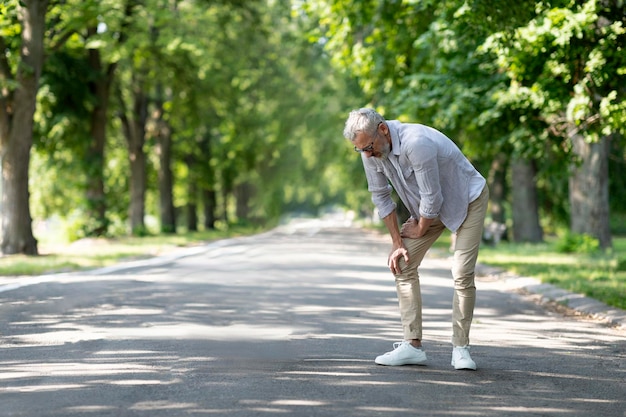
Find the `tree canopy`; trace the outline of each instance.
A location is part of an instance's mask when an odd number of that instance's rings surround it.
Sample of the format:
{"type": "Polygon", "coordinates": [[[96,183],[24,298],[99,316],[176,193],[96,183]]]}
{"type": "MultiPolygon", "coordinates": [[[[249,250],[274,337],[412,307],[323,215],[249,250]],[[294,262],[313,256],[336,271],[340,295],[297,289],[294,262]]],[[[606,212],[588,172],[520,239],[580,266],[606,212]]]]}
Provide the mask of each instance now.
{"type": "Polygon", "coordinates": [[[222,227],[234,222],[271,223],[293,210],[314,213],[336,204],[370,217],[372,208],[359,160],[340,134],[349,109],[367,106],[376,107],[385,117],[432,125],[450,136],[489,180],[492,191],[492,218],[514,226],[514,239],[534,241],[560,227],[597,237],[603,247],[611,247],[610,233],[623,232],[626,157],[624,150],[626,67],[626,8],[621,0],[560,0],[542,2],[398,0],[218,0],[66,0],[9,0],[0,5],[0,151],[3,169],[3,252],[8,253],[37,253],[31,224],[54,221],[62,223],[69,238],[132,233],[139,234],[222,227]],[[42,35],[34,40],[23,35],[34,28],[42,35]],[[24,45],[34,52],[24,56],[24,45]]]}

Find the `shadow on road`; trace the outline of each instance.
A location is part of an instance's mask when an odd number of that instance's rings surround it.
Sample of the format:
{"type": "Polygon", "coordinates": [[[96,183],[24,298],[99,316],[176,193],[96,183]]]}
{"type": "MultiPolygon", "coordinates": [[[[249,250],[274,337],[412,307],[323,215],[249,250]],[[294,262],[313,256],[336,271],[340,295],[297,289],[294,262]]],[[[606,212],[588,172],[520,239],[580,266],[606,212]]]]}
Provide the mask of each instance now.
{"type": "Polygon", "coordinates": [[[402,416],[407,415],[458,416],[624,416],[625,352],[624,333],[603,326],[552,314],[515,294],[499,291],[495,284],[480,286],[473,333],[472,353],[479,365],[479,371],[455,371],[450,365],[450,306],[453,290],[444,259],[429,259],[422,270],[427,366],[385,367],[375,365],[372,358],[388,349],[401,336],[393,280],[385,265],[387,241],[376,234],[352,229],[325,229],[314,232],[281,230],[164,264],[109,273],[61,276],[58,280],[0,293],[0,416],[279,416],[402,416]]]}

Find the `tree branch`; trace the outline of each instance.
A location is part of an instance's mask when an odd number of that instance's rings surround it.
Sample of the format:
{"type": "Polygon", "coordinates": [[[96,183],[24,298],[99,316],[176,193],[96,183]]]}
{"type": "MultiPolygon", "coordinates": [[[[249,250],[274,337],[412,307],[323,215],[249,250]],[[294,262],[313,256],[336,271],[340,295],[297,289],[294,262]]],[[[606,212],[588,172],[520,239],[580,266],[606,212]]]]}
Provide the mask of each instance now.
{"type": "Polygon", "coordinates": [[[77,33],[77,31],[75,30],[71,30],[66,32],[62,35],[60,37],[54,44],[50,46],[49,50],[52,52],[57,52],[68,40],[73,34],[77,33]]]}

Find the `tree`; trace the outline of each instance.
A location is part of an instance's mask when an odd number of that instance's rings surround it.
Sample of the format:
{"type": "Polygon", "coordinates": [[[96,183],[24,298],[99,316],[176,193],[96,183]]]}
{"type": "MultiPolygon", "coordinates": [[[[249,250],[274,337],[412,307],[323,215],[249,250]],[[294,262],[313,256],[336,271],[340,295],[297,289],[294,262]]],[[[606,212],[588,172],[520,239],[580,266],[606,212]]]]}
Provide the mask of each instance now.
{"type": "Polygon", "coordinates": [[[56,214],[81,218],[81,233],[74,233],[73,238],[109,232],[114,221],[130,219],[131,230],[140,230],[144,215],[160,214],[162,231],[176,231],[178,208],[188,206],[193,212],[187,218],[201,217],[207,229],[232,221],[272,222],[286,210],[295,209],[311,211],[330,202],[341,203],[357,192],[344,192],[345,184],[355,179],[344,171],[346,145],[339,139],[343,119],[341,102],[351,95],[336,93],[345,87],[344,78],[333,73],[322,44],[311,45],[304,35],[316,23],[292,12],[291,2],[170,0],[124,1],[71,0],[57,4],[49,22],[57,37],[68,42],[51,48],[42,84],[38,117],[37,169],[47,168],[46,181],[35,185],[40,217],[56,214]],[[56,183],[47,191],[53,177],[62,180],[62,189],[56,183]]]}
{"type": "MultiPolygon", "coordinates": [[[[123,1],[119,0],[98,1],[94,0],[69,0],[55,3],[50,12],[48,58],[42,78],[43,87],[48,94],[41,96],[39,100],[43,107],[39,117],[37,147],[40,152],[47,153],[50,160],[62,159],[64,164],[60,168],[71,170],[74,175],[66,174],[71,184],[83,194],[80,200],[72,198],[61,211],[62,216],[75,218],[77,232],[73,233],[76,237],[105,235],[111,222],[107,216],[106,173],[106,158],[105,151],[108,141],[107,129],[111,123],[110,104],[118,104],[111,99],[119,60],[128,54],[124,47],[128,37],[127,31],[133,14],[138,6],[134,0],[123,1]]],[[[115,204],[124,200],[117,198],[115,204]]],[[[63,190],[66,195],[70,190],[63,190]]]]}
{"type": "Polygon", "coordinates": [[[516,230],[535,230],[532,236],[517,236],[524,240],[540,238],[537,201],[545,201],[553,208],[570,208],[570,227],[574,232],[592,234],[604,248],[611,246],[608,210],[607,142],[624,133],[624,99],[624,3],[612,0],[519,2],[512,6],[504,1],[392,2],[335,0],[313,2],[307,7],[320,15],[324,23],[319,38],[324,40],[336,63],[357,77],[370,102],[395,117],[426,120],[458,141],[469,156],[493,157],[499,154],[510,155],[515,178],[514,221],[516,230]],[[558,187],[569,178],[571,200],[559,199],[561,192],[536,194],[535,181],[518,181],[517,176],[530,173],[533,166],[541,167],[535,178],[550,187],[558,187]],[[571,166],[571,171],[561,169],[564,164],[571,166]],[[605,162],[591,163],[599,158],[605,162]]]}
{"type": "Polygon", "coordinates": [[[146,155],[147,127],[150,117],[150,107],[156,100],[154,88],[156,75],[152,68],[158,66],[160,54],[158,42],[161,26],[164,20],[163,16],[172,13],[167,7],[162,7],[162,2],[144,2],[142,13],[146,18],[132,20],[129,30],[133,35],[129,37],[125,50],[129,52],[119,60],[118,70],[122,73],[116,80],[116,89],[117,103],[119,107],[118,112],[127,146],[130,171],[130,205],[128,211],[131,234],[142,235],[147,232],[145,221],[146,208],[145,204],[147,188],[147,170],[148,156],[146,155]]]}
{"type": "Polygon", "coordinates": [[[428,124],[441,130],[454,140],[483,172],[493,169],[488,176],[491,180],[493,217],[497,221],[504,221],[504,201],[506,188],[503,182],[507,160],[502,158],[507,150],[504,129],[509,127],[505,123],[487,124],[478,116],[493,105],[492,92],[503,79],[502,73],[488,71],[489,58],[477,50],[489,33],[483,29],[476,29],[468,15],[471,11],[464,1],[438,2],[434,1],[412,2],[367,2],[336,0],[313,2],[306,9],[313,14],[320,14],[323,24],[317,35],[333,58],[335,64],[357,78],[369,105],[378,107],[386,117],[428,124]]]}
{"type": "Polygon", "coordinates": [[[142,87],[135,78],[133,73],[133,83],[135,88],[132,89],[132,109],[130,113],[126,108],[122,93],[119,87],[117,94],[120,105],[119,115],[127,145],[130,170],[130,202],[129,213],[130,229],[132,234],[141,235],[145,233],[145,196],[147,184],[146,171],[147,158],[144,150],[146,125],[148,117],[148,98],[142,87]]]}
{"type": "Polygon", "coordinates": [[[523,125],[535,117],[547,127],[544,132],[532,129],[535,137],[548,138],[547,147],[560,153],[559,162],[565,158],[572,172],[560,171],[569,176],[569,184],[571,231],[578,233],[586,233],[597,238],[603,248],[611,247],[610,228],[608,212],[609,202],[608,187],[607,148],[610,138],[616,134],[623,134],[626,109],[624,98],[625,73],[619,69],[624,67],[626,58],[619,51],[623,50],[626,33],[624,29],[624,5],[619,2],[598,2],[592,1],[575,2],[571,7],[551,7],[547,3],[528,24],[517,29],[512,36],[502,33],[493,34],[487,45],[496,55],[501,68],[510,80],[508,88],[502,96],[513,106],[527,109],[523,125]]]}
{"type": "Polygon", "coordinates": [[[526,242],[537,243],[543,241],[543,231],[540,225],[540,221],[538,207],[538,199],[536,189],[536,170],[532,161],[518,159],[513,163],[512,170],[512,182],[514,185],[512,192],[513,240],[517,242],[526,242]]]}
{"type": "MultiPolygon", "coordinates": [[[[106,203],[104,170],[105,164],[105,147],[107,139],[107,125],[109,121],[109,106],[111,95],[111,90],[118,65],[117,53],[113,53],[108,56],[104,56],[100,44],[97,40],[99,22],[95,19],[101,15],[95,15],[85,29],[86,49],[89,65],[96,76],[88,85],[95,100],[90,119],[90,134],[91,140],[85,158],[88,165],[86,189],[87,211],[87,218],[89,222],[86,226],[86,236],[101,236],[106,234],[109,223],[106,216],[106,203]],[[90,39],[96,41],[90,43],[90,39]]],[[[111,21],[105,23],[108,31],[114,31],[108,42],[116,49],[121,48],[128,39],[128,31],[135,8],[139,6],[139,0],[126,0],[122,6],[122,12],[116,29],[111,21]]],[[[103,15],[110,16],[114,9],[104,11],[103,15]]]]}
{"type": "Polygon", "coordinates": [[[45,21],[48,5],[48,0],[25,0],[8,2],[0,6],[3,14],[0,18],[5,25],[0,38],[0,85],[1,89],[0,100],[0,156],[2,163],[3,196],[2,201],[2,252],[6,254],[23,254],[34,255],[38,253],[37,242],[33,235],[29,201],[29,172],[30,152],[33,141],[33,117],[36,105],[36,99],[44,58],[44,43],[45,21]],[[19,58],[11,63],[10,50],[20,50],[19,58]],[[13,10],[17,16],[17,24],[11,23],[13,10]]]}

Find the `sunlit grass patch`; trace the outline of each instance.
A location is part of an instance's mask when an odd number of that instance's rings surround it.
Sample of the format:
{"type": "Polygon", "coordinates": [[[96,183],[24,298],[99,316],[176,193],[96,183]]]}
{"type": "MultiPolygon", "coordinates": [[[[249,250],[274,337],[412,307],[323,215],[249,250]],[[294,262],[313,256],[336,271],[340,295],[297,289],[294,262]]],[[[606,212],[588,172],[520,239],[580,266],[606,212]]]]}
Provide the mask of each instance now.
{"type": "Polygon", "coordinates": [[[549,240],[545,243],[534,245],[503,242],[494,247],[486,246],[480,249],[479,262],[502,268],[522,276],[531,276],[572,292],[581,293],[615,307],[626,309],[626,270],[623,266],[622,254],[626,245],[626,238],[614,238],[614,250],[609,253],[600,252],[585,254],[569,254],[559,253],[555,247],[556,243],[549,240]]]}
{"type": "Polygon", "coordinates": [[[50,238],[39,240],[39,256],[12,255],[0,257],[0,275],[7,276],[39,275],[43,274],[69,272],[105,267],[121,262],[147,258],[167,254],[181,248],[202,244],[219,239],[251,234],[262,230],[249,226],[229,227],[225,230],[216,230],[168,235],[137,237],[103,238],[89,238],[70,243],[58,242],[50,238]]]}

